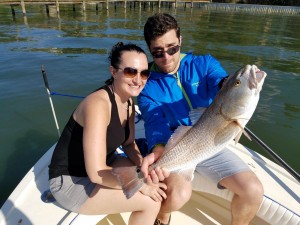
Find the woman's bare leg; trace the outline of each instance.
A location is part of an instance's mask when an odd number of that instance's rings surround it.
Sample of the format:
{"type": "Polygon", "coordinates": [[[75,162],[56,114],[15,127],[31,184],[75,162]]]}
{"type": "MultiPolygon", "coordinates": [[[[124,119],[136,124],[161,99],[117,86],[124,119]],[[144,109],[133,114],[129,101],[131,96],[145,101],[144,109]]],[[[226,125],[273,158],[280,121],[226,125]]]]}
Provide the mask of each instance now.
{"type": "MultiPolygon", "coordinates": [[[[89,215],[112,214],[124,212],[132,212],[132,213],[129,219],[129,225],[153,225],[153,224],[161,206],[161,202],[156,202],[149,197],[142,194],[143,193],[138,192],[132,197],[130,199],[126,199],[125,195],[121,189],[114,189],[102,186],[97,184],[95,188],[90,196],[86,201],[80,208],[79,213],[89,215]]],[[[132,165],[128,159],[118,158],[113,164],[113,166],[117,166],[132,165]]]]}

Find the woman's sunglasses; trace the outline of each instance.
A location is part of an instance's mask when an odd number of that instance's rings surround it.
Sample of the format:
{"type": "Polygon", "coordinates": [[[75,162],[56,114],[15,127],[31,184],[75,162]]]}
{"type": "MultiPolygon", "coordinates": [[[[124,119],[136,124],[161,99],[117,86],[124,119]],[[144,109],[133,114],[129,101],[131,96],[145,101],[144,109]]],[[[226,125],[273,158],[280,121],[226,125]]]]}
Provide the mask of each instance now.
{"type": "Polygon", "coordinates": [[[179,51],[180,47],[180,45],[176,45],[178,46],[171,47],[167,50],[166,51],[158,50],[160,51],[155,51],[151,52],[152,56],[155,58],[160,58],[164,57],[164,54],[167,53],[169,55],[173,55],[179,51]]]}
{"type": "Polygon", "coordinates": [[[140,73],[142,81],[143,80],[147,80],[149,78],[150,74],[150,70],[146,70],[138,71],[137,69],[129,67],[124,67],[126,68],[121,69],[123,68],[118,68],[118,69],[123,71],[124,76],[128,78],[134,78],[139,73],[140,73]]]}

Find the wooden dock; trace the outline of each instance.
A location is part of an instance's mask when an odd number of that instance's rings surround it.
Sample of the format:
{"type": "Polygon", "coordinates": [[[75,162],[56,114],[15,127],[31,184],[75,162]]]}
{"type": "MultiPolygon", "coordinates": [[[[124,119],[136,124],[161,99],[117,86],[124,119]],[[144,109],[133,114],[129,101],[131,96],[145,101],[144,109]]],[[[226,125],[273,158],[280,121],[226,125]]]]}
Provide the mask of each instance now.
{"type": "Polygon", "coordinates": [[[0,5],[10,5],[13,14],[15,14],[14,7],[21,7],[23,15],[26,15],[26,5],[45,5],[48,13],[49,11],[49,6],[54,6],[58,14],[60,10],[60,5],[67,5],[65,4],[73,5],[73,9],[75,9],[75,5],[81,5],[83,10],[85,11],[88,4],[96,6],[96,10],[98,10],[98,4],[105,5],[106,10],[108,10],[110,4],[123,3],[124,8],[126,8],[128,3],[134,3],[134,5],[138,5],[138,7],[142,7],[142,5],[149,4],[147,5],[153,4],[157,4],[160,9],[162,3],[167,3],[171,5],[176,8],[180,2],[185,5],[190,4],[191,9],[193,7],[193,3],[211,3],[213,0],[1,0],[0,5]]]}

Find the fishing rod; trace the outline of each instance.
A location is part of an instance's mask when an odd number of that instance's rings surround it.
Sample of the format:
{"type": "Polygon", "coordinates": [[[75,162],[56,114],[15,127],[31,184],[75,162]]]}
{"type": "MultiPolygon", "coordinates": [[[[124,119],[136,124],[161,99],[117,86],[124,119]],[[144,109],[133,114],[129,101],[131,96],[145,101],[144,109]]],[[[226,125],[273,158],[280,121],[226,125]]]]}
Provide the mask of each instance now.
{"type": "Polygon", "coordinates": [[[300,182],[300,175],[294,170],[282,159],[269,147],[261,140],[250,130],[246,127],[245,126],[245,130],[249,135],[250,137],[254,139],[257,144],[259,145],[271,155],[273,159],[277,162],[283,167],[299,182],[300,182]]]}
{"type": "Polygon", "coordinates": [[[51,96],[51,93],[47,78],[46,72],[44,66],[43,64],[41,68],[44,81],[45,86],[48,94],[49,101],[51,106],[52,112],[56,126],[57,131],[58,133],[59,138],[61,134],[60,131],[56,116],[55,110],[53,104],[51,96]]]}

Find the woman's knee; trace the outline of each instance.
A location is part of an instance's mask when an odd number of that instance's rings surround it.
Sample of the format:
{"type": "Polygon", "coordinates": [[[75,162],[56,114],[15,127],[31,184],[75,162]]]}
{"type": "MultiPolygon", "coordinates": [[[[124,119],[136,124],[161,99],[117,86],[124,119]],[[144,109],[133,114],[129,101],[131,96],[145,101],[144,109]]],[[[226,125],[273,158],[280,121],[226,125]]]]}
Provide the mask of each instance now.
{"type": "Polygon", "coordinates": [[[142,210],[145,211],[149,211],[154,213],[154,214],[159,212],[159,211],[161,207],[161,202],[157,202],[153,200],[150,198],[149,197],[146,201],[142,202],[141,207],[142,205],[142,210]]]}

